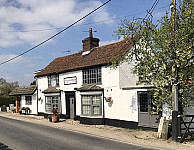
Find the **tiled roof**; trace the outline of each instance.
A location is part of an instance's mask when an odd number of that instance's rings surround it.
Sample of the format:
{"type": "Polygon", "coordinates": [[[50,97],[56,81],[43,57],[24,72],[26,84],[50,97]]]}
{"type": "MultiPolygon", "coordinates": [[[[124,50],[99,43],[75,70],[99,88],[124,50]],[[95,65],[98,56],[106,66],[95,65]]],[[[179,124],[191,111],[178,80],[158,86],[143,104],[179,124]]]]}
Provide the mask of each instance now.
{"type": "Polygon", "coordinates": [[[35,85],[30,85],[30,86],[16,87],[13,91],[9,93],[10,96],[25,95],[33,95],[37,88],[37,86],[35,85]]]}
{"type": "Polygon", "coordinates": [[[96,91],[97,90],[105,90],[99,86],[95,85],[85,85],[77,89],[79,91],[89,91],[92,90],[90,91],[94,90],[96,91]]]}
{"type": "Polygon", "coordinates": [[[47,66],[39,72],[38,72],[36,76],[41,76],[58,73],[65,72],[69,71],[76,70],[88,67],[102,65],[110,64],[113,57],[114,56],[118,57],[121,56],[125,55],[132,47],[132,44],[130,43],[126,43],[126,41],[123,41],[125,40],[110,44],[95,48],[90,53],[86,55],[82,55],[83,52],[82,51],[78,53],[67,56],[61,57],[55,59],[47,66]]]}
{"type": "Polygon", "coordinates": [[[59,93],[61,91],[59,89],[53,88],[48,88],[45,90],[41,92],[44,93],[59,93]]]}

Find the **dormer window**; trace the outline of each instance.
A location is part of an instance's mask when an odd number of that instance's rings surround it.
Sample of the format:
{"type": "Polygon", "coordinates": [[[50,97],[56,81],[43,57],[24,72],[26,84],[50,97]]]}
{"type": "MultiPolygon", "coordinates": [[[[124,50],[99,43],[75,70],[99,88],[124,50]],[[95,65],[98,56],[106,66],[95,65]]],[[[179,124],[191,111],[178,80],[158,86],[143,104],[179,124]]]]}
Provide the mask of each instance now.
{"type": "Polygon", "coordinates": [[[59,87],[59,75],[58,74],[56,75],[52,75],[48,76],[48,85],[49,89],[51,87],[59,87]]]}
{"type": "Polygon", "coordinates": [[[83,84],[101,84],[102,80],[101,82],[101,69],[102,68],[99,67],[95,68],[87,69],[83,70],[83,84]]]}

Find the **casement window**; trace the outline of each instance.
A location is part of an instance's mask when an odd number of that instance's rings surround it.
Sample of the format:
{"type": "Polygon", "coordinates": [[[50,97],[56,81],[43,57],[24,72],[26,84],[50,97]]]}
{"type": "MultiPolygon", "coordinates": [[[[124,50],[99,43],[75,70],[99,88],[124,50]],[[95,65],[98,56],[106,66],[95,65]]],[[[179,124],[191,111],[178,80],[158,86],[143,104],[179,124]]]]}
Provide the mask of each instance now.
{"type": "Polygon", "coordinates": [[[52,112],[53,109],[57,109],[59,112],[60,100],[60,96],[46,96],[46,103],[45,108],[46,106],[45,110],[46,108],[46,112],[52,112]]]}
{"type": "Polygon", "coordinates": [[[139,99],[140,111],[143,112],[148,112],[148,108],[150,101],[149,103],[149,99],[148,96],[149,98],[148,92],[143,92],[139,93],[138,97],[139,95],[139,99]]]}
{"type": "Polygon", "coordinates": [[[96,115],[101,115],[102,113],[101,102],[102,96],[100,95],[83,95],[81,96],[82,104],[82,115],[87,115],[91,116],[96,115]]]}
{"type": "Polygon", "coordinates": [[[25,96],[26,105],[32,105],[32,96],[25,96]]]}
{"type": "Polygon", "coordinates": [[[99,67],[97,68],[87,69],[83,70],[83,84],[101,84],[102,81],[101,80],[102,76],[101,78],[101,68],[99,67]]]}
{"type": "Polygon", "coordinates": [[[48,87],[59,87],[59,75],[58,74],[56,75],[52,75],[48,76],[48,87]]]}

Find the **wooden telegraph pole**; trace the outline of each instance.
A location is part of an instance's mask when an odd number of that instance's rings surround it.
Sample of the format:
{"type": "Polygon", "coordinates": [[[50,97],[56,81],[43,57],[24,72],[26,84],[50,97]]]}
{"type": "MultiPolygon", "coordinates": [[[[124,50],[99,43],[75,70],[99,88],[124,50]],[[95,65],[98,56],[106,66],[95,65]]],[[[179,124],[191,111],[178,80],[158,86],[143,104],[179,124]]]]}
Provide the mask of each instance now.
{"type": "MultiPolygon", "coordinates": [[[[172,114],[172,138],[174,141],[178,141],[178,136],[180,136],[180,118],[176,117],[179,115],[178,108],[178,85],[177,87],[178,81],[178,70],[176,64],[176,62],[174,62],[174,64],[172,68],[172,74],[174,77],[174,79],[172,83],[173,83],[172,86],[172,105],[173,109],[172,114]]],[[[172,34],[174,40],[177,38],[175,36],[176,32],[176,26],[175,28],[176,24],[176,0],[171,0],[171,9],[172,23],[173,27],[172,34]]],[[[176,43],[177,42],[173,41],[173,45],[172,49],[174,49],[174,58],[176,61],[176,49],[175,51],[176,47],[175,46],[176,43]]]]}
{"type": "MultiPolygon", "coordinates": [[[[174,64],[172,68],[172,74],[174,77],[172,88],[172,101],[173,111],[178,111],[178,85],[177,87],[178,81],[178,76],[177,72],[178,74],[176,63],[175,65],[175,61],[174,64]]],[[[171,0],[171,15],[173,19],[172,18],[173,29],[172,33],[173,39],[175,39],[175,29],[176,31],[175,26],[176,22],[175,18],[176,12],[176,0],[171,0]]],[[[175,44],[176,44],[174,40],[172,50],[173,49],[177,48],[175,46],[175,44]]],[[[174,53],[174,57],[176,60],[176,51],[174,50],[175,51],[174,53]]]]}

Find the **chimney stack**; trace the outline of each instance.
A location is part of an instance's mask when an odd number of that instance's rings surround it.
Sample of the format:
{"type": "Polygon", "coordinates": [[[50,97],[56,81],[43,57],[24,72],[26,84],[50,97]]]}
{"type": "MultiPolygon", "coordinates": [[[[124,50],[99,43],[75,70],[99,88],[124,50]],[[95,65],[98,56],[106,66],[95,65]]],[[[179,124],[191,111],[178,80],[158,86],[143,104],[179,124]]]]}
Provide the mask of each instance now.
{"type": "Polygon", "coordinates": [[[99,41],[101,41],[97,38],[93,38],[92,28],[90,28],[89,31],[89,37],[82,40],[83,46],[83,52],[88,51],[90,51],[92,48],[100,46],[99,45],[99,41]]]}

